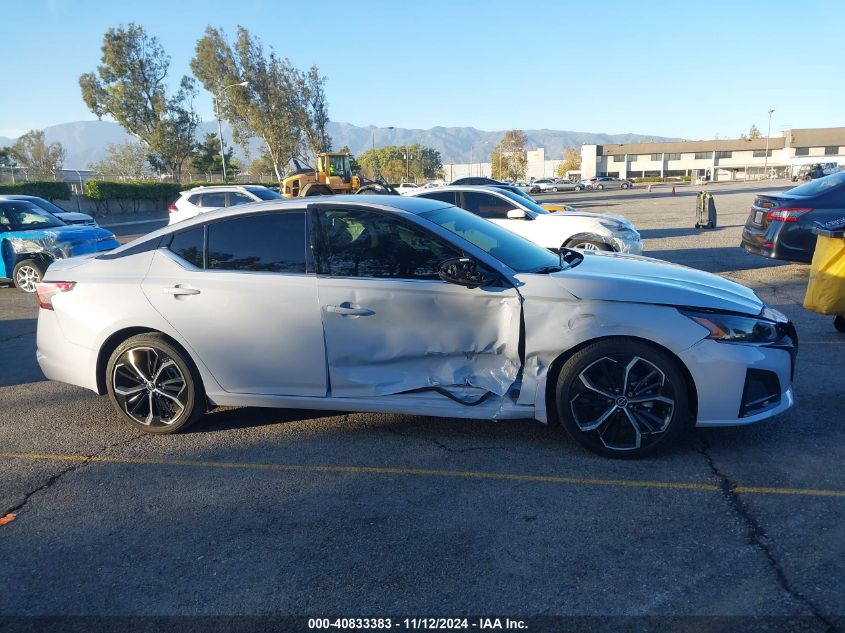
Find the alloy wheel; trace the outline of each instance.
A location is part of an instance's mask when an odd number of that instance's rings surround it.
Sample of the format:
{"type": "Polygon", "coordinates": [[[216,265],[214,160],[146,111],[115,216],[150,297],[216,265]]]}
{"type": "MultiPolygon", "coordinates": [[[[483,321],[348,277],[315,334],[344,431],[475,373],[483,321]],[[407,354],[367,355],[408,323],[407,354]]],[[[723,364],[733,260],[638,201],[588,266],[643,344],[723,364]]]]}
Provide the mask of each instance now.
{"type": "Polygon", "coordinates": [[[41,272],[34,266],[26,265],[19,267],[15,276],[15,285],[21,290],[28,293],[32,293],[36,291],[36,284],[41,281],[41,272]]]}
{"type": "Polygon", "coordinates": [[[163,427],[171,425],[183,414],[188,403],[188,393],[185,377],[175,360],[160,350],[150,347],[135,347],[127,350],[120,356],[114,366],[112,376],[114,396],[121,409],[132,419],[142,425],[153,427],[163,427]]]}
{"type": "Polygon", "coordinates": [[[582,432],[595,434],[606,448],[615,451],[628,451],[640,449],[645,441],[652,440],[666,431],[673,417],[676,404],[675,388],[661,369],[653,363],[637,355],[614,355],[601,357],[591,363],[579,373],[570,390],[568,403],[574,422],[582,432]]]}
{"type": "Polygon", "coordinates": [[[574,248],[583,249],[581,250],[597,251],[600,249],[595,243],[589,242],[583,242],[581,243],[577,243],[572,246],[574,248]]]}

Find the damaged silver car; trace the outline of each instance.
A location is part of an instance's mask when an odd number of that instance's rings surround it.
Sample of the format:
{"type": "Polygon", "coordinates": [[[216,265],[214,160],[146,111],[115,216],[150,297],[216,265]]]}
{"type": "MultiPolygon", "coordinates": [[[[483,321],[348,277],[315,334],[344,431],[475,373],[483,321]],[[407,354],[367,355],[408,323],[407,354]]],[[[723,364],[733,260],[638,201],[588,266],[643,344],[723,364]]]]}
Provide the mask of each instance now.
{"type": "Polygon", "coordinates": [[[153,233],[104,255],[55,262],[39,287],[38,360],[47,377],[109,395],[117,412],[134,427],[154,434],[184,430],[215,405],[386,412],[483,419],[532,418],[561,425],[584,447],[607,456],[640,456],[666,445],[691,425],[712,426],[747,424],[781,413],[793,404],[791,382],[797,342],[794,326],[745,287],[703,272],[637,256],[564,250],[555,254],[493,223],[443,202],[401,196],[337,196],[329,198],[276,201],[208,213],[153,233]]]}

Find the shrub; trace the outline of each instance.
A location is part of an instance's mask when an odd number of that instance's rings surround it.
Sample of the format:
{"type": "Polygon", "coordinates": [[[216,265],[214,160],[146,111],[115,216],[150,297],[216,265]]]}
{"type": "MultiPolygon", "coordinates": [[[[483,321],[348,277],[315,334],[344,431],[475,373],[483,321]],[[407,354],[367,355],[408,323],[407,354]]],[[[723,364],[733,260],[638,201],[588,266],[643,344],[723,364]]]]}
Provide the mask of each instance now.
{"type": "Polygon", "coordinates": [[[132,200],[138,201],[143,200],[164,201],[176,197],[183,188],[179,183],[137,181],[117,182],[113,181],[89,180],[84,183],[84,194],[93,201],[108,203],[109,201],[132,200]]]}
{"type": "Polygon", "coordinates": [[[40,197],[51,201],[58,200],[66,200],[71,198],[71,190],[68,183],[59,181],[27,181],[14,184],[4,185],[0,185],[0,194],[6,194],[29,195],[40,197]]]}

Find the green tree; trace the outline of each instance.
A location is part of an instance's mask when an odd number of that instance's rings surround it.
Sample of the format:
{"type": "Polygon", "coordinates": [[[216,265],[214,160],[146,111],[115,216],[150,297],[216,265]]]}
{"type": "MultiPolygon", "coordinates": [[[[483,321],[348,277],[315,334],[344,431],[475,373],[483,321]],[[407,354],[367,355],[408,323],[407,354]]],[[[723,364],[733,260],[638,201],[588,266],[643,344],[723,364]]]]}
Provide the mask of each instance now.
{"type": "Polygon", "coordinates": [[[568,172],[580,170],[581,164],[581,156],[580,151],[576,148],[566,148],[563,160],[556,168],[556,175],[559,177],[565,177],[568,172]]]}
{"type": "MultiPolygon", "coordinates": [[[[204,139],[197,147],[196,154],[192,157],[191,164],[195,171],[208,175],[215,173],[222,173],[223,167],[220,152],[220,142],[217,133],[206,133],[204,139]]],[[[229,147],[225,152],[227,170],[235,174],[239,169],[238,161],[233,156],[233,148],[229,147]]]]}
{"type": "Polygon", "coordinates": [[[437,150],[417,144],[406,146],[388,146],[365,151],[357,160],[361,168],[361,172],[365,177],[373,179],[380,175],[389,182],[396,182],[405,181],[407,176],[412,180],[419,182],[427,179],[442,178],[442,160],[440,154],[437,150]]]}
{"type": "Polygon", "coordinates": [[[195,143],[194,135],[200,121],[193,108],[193,99],[196,95],[195,81],[183,75],[176,93],[168,98],[166,87],[170,59],[157,39],[148,35],[142,26],[131,23],[126,27],[111,28],[104,34],[101,63],[95,71],[81,75],[79,81],[83,99],[90,110],[100,118],[105,115],[111,116],[125,129],[141,141],[153,157],[153,162],[172,174],[175,180],[179,179],[184,161],[192,154],[195,143]]]}
{"type": "Polygon", "coordinates": [[[519,180],[525,178],[527,159],[526,151],[527,137],[523,131],[518,129],[514,129],[506,132],[491,153],[491,173],[493,178],[505,180],[519,180]]]}
{"type": "Polygon", "coordinates": [[[45,134],[43,130],[31,130],[19,138],[11,148],[11,154],[21,167],[25,168],[30,179],[54,179],[55,171],[61,169],[66,157],[66,151],[60,143],[52,143],[48,145],[45,140],[45,134]]]}
{"type": "Polygon", "coordinates": [[[90,169],[101,174],[126,180],[138,180],[152,177],[152,173],[148,159],[148,151],[141,143],[129,141],[122,144],[113,144],[108,146],[106,158],[101,161],[90,165],[90,169]]]}
{"type": "Polygon", "coordinates": [[[761,134],[759,130],[756,125],[752,125],[749,131],[748,136],[749,139],[752,140],[761,138],[761,134]]]}
{"type": "Polygon", "coordinates": [[[275,169],[272,160],[265,151],[262,155],[250,162],[248,170],[250,177],[257,179],[262,179],[269,176],[271,178],[275,176],[275,169]]]}
{"type": "Polygon", "coordinates": [[[307,151],[318,152],[329,148],[332,142],[326,131],[328,121],[327,106],[323,88],[324,81],[315,65],[306,73],[299,72],[288,59],[279,58],[271,47],[267,52],[258,38],[252,36],[247,29],[239,26],[234,44],[230,45],[223,30],[208,26],[204,35],[197,43],[191,65],[193,73],[208,91],[220,96],[220,110],[232,126],[234,140],[246,148],[250,138],[258,138],[263,142],[266,156],[271,161],[276,178],[281,180],[284,168],[291,159],[307,151]],[[246,86],[223,91],[223,87],[247,81],[246,86]]]}

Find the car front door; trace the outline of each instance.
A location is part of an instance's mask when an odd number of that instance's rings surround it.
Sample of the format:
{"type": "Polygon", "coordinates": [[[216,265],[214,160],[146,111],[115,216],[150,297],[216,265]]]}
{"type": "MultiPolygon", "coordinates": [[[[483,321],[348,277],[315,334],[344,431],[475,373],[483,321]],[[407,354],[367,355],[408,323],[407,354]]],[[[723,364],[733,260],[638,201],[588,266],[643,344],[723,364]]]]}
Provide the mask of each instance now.
{"type": "Polygon", "coordinates": [[[179,231],[156,252],[142,287],[149,301],[179,334],[224,390],[233,393],[278,395],[325,396],[327,388],[323,335],[318,304],[316,275],[308,269],[306,211],[300,209],[229,217],[179,231]]]}
{"type": "Polygon", "coordinates": [[[470,387],[503,396],[517,379],[521,365],[519,347],[521,303],[517,291],[505,281],[495,287],[470,288],[442,281],[438,275],[439,263],[463,254],[458,248],[397,213],[338,203],[318,203],[308,207],[319,234],[315,237],[319,303],[322,313],[331,397],[369,397],[432,389],[459,391],[470,387]]]}

